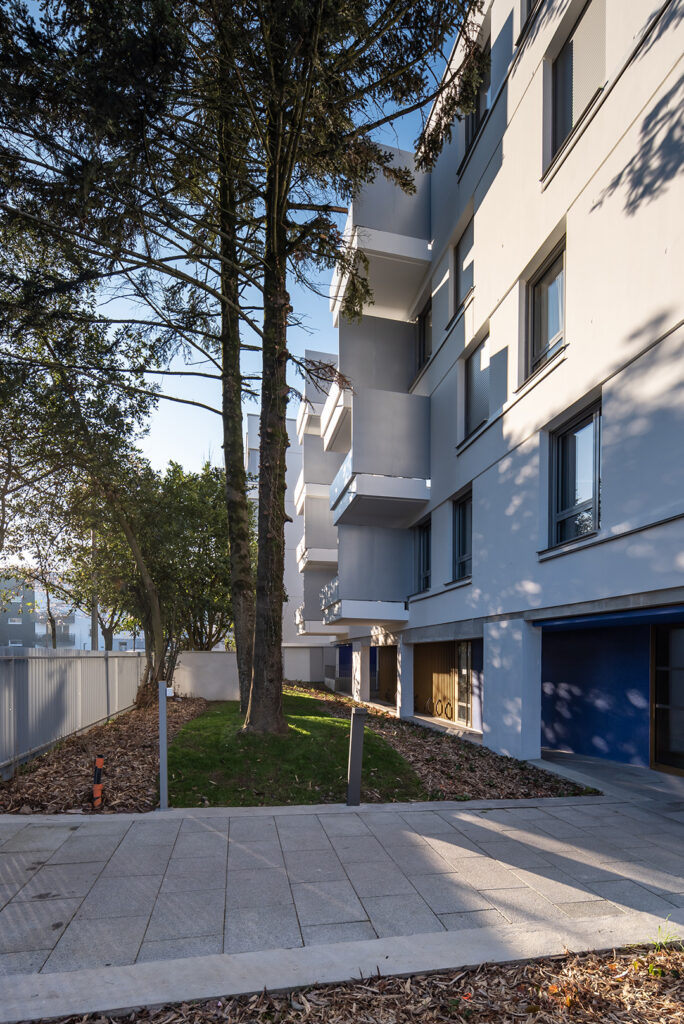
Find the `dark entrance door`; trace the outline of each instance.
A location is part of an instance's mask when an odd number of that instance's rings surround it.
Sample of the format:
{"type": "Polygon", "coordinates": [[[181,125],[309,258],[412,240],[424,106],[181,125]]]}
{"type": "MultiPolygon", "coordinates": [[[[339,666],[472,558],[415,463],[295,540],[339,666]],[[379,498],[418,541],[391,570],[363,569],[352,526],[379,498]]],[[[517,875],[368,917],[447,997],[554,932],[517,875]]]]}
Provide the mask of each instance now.
{"type": "Polygon", "coordinates": [[[653,685],[652,696],[652,766],[684,773],[684,625],[672,626],[659,626],[655,628],[653,685]]]}

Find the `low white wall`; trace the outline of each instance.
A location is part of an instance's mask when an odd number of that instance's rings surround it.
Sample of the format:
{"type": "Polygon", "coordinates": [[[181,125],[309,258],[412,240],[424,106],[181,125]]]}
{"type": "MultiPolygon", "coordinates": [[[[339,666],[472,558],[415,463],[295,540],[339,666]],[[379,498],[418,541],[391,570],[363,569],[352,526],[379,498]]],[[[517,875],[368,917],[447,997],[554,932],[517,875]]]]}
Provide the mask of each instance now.
{"type": "Polygon", "coordinates": [[[174,688],[179,695],[201,697],[207,700],[239,700],[239,687],[236,656],[235,652],[219,651],[204,652],[198,651],[183,651],[179,657],[175,669],[173,681],[174,688]]]}

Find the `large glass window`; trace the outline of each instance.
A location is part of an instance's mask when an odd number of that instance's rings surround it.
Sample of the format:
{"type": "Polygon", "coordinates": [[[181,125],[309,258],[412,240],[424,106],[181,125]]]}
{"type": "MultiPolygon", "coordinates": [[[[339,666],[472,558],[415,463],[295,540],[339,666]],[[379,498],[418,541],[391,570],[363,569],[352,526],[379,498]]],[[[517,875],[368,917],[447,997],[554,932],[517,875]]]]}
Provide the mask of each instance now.
{"type": "Polygon", "coordinates": [[[432,351],[432,308],[431,301],[429,301],[419,315],[416,324],[416,374],[426,365],[430,358],[432,351]]]}
{"type": "Polygon", "coordinates": [[[465,431],[467,437],[471,434],[489,418],[489,340],[487,336],[467,359],[465,365],[465,431]]]}
{"type": "Polygon", "coordinates": [[[528,358],[528,373],[533,373],[557,352],[563,344],[564,334],[565,266],[565,251],[564,246],[561,250],[557,250],[531,285],[531,325],[528,358]]]}
{"type": "Polygon", "coordinates": [[[453,503],[453,580],[461,580],[470,577],[472,573],[472,494],[470,493],[453,503]]]}
{"type": "Polygon", "coordinates": [[[471,218],[464,230],[454,250],[454,309],[457,313],[474,285],[474,259],[473,255],[474,237],[474,220],[471,218]]]}
{"type": "Polygon", "coordinates": [[[600,439],[601,411],[596,408],[553,436],[552,509],[551,545],[555,545],[576,539],[596,531],[599,525],[600,439]]]}
{"type": "Polygon", "coordinates": [[[605,78],[605,0],[592,0],[586,6],[580,18],[552,65],[552,101],[553,123],[552,151],[555,155],[578,122],[591,101],[604,84],[605,78]]]}
{"type": "Polygon", "coordinates": [[[431,522],[429,519],[414,528],[415,559],[416,571],[416,591],[421,592],[429,589],[431,580],[431,522]]]}

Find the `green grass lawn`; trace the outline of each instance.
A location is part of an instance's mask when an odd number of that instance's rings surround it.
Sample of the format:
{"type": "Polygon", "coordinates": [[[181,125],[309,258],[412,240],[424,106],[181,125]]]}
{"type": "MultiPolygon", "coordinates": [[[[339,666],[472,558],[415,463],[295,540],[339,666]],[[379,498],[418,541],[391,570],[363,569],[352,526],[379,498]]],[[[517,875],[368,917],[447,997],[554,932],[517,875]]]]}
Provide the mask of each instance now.
{"type": "MultiPolygon", "coordinates": [[[[316,698],[285,693],[284,708],[290,727],[289,734],[278,736],[239,735],[242,719],[237,702],[216,702],[203,714],[184,725],[169,747],[169,803],[176,807],[310,804],[345,801],[349,735],[349,721],[330,716],[316,698]]],[[[382,739],[365,729],[362,800],[383,802],[428,799],[427,794],[416,774],[406,761],[382,739]]]]}

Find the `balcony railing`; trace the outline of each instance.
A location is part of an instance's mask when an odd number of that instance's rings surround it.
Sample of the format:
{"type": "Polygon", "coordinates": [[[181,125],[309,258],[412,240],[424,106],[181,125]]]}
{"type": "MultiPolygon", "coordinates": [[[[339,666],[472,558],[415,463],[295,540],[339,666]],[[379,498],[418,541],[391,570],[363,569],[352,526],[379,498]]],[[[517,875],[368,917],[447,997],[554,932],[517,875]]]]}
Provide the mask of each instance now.
{"type": "Polygon", "coordinates": [[[323,611],[340,600],[339,594],[340,590],[340,585],[339,576],[336,576],[327,584],[322,588],[320,593],[321,607],[323,611]]]}

